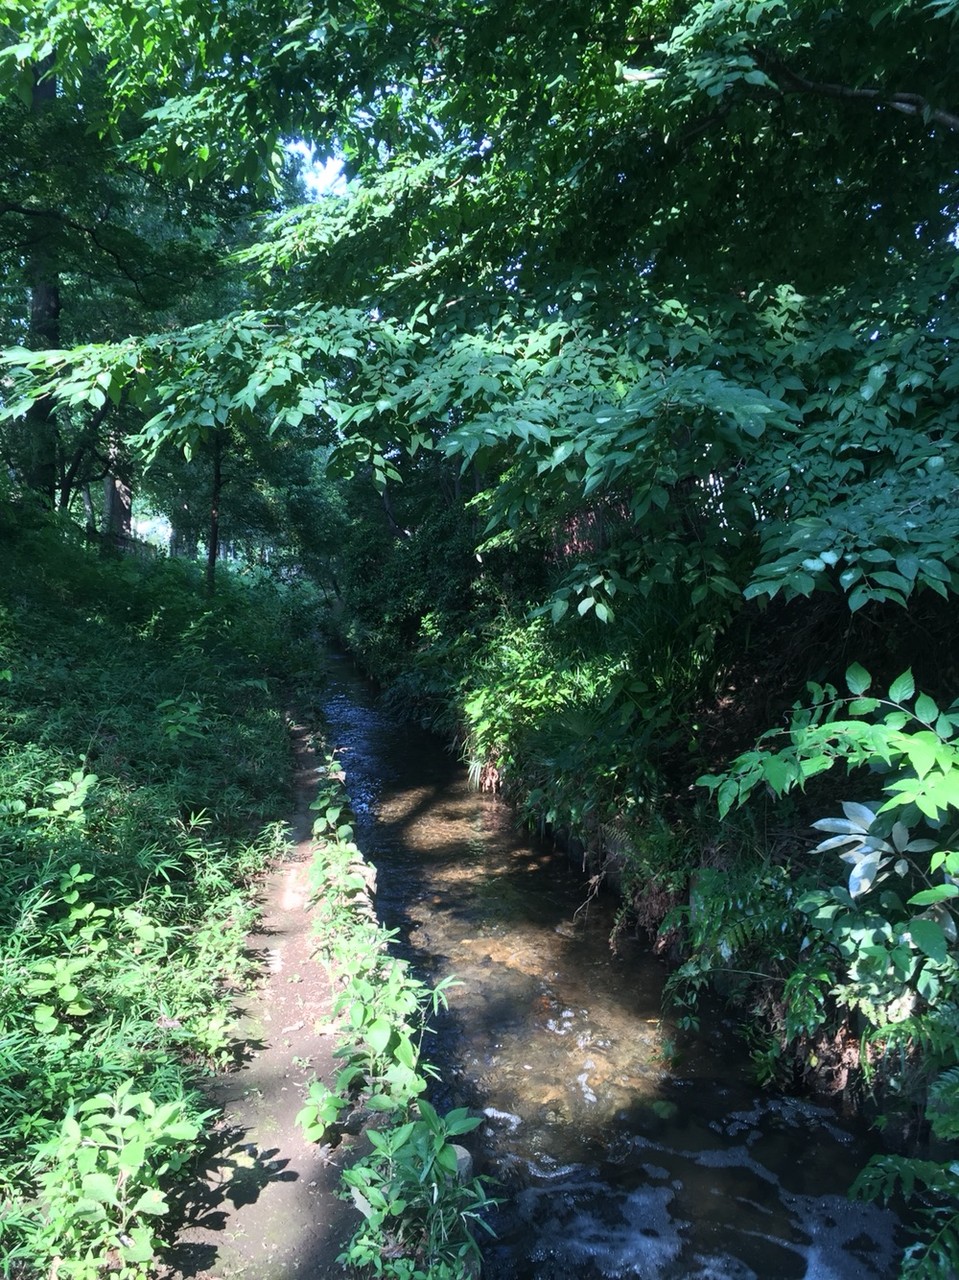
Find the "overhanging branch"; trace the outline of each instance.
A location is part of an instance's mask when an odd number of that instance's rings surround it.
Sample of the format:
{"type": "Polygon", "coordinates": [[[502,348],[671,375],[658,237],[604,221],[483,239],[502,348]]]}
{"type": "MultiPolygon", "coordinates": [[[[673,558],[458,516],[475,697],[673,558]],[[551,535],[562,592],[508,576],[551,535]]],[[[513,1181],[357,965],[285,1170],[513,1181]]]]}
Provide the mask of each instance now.
{"type": "Polygon", "coordinates": [[[21,217],[54,221],[89,238],[99,250],[113,259],[119,274],[129,281],[141,301],[145,300],[140,281],[132,272],[121,253],[105,242],[97,227],[81,223],[61,211],[44,208],[37,208],[10,201],[0,202],[0,216],[13,214],[21,217]]]}
{"type": "Polygon", "coordinates": [[[959,114],[933,106],[923,95],[907,92],[888,92],[879,88],[854,86],[808,79],[793,70],[775,56],[760,50],[751,50],[758,66],[764,71],[783,93],[805,93],[842,100],[859,101],[888,106],[904,114],[918,118],[926,122],[939,124],[952,131],[959,132],[959,114]]]}

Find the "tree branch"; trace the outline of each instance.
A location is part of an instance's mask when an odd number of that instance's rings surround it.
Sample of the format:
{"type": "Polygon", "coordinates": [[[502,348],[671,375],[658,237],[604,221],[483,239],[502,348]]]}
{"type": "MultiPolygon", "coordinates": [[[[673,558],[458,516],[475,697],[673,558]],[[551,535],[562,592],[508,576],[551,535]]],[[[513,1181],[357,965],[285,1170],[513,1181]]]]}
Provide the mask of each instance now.
{"type": "MultiPolygon", "coordinates": [[[[76,486],[77,479],[85,451],[90,448],[92,442],[96,440],[99,429],[113,405],[108,400],[95,411],[84,427],[77,444],[70,464],[66,469],[61,482],[61,490],[70,494],[76,486]]],[[[94,457],[100,462],[99,458],[94,451],[94,457]]]]}
{"type": "Polygon", "coordinates": [[[120,275],[129,281],[141,301],[146,301],[139,280],[131,271],[120,253],[102,240],[96,227],[83,224],[57,210],[34,208],[5,200],[0,206],[0,216],[12,214],[23,217],[52,220],[81,234],[88,236],[100,251],[112,258],[120,275]]]}
{"type": "Polygon", "coordinates": [[[794,71],[775,56],[759,50],[751,50],[758,66],[774,81],[782,93],[807,93],[830,98],[861,101],[888,106],[904,114],[942,125],[952,131],[959,132],[959,114],[932,106],[927,99],[918,94],[906,92],[889,93],[879,88],[858,87],[842,84],[810,80],[794,71]]]}

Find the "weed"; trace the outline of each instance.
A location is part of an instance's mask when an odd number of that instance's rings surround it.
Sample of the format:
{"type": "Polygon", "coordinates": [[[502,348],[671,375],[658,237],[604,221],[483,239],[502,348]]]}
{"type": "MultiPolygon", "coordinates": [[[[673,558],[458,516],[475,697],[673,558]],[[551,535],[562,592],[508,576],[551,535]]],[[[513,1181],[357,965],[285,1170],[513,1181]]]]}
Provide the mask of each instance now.
{"type": "Polygon", "coordinates": [[[178,1172],[194,1154],[203,1123],[212,1112],[198,1112],[195,1103],[185,1097],[158,1105],[148,1093],[135,1093],[129,1080],[110,1094],[101,1094],[69,1108],[58,1133],[37,1151],[38,1186],[46,1209],[28,1237],[33,1258],[50,1266],[56,1261],[56,1273],[72,1280],[95,1280],[107,1259],[115,1262],[113,1270],[123,1278],[146,1275],[158,1244],[153,1223],[167,1212],[169,1206],[160,1186],[166,1174],[178,1172]]]}
{"type": "Polygon", "coordinates": [[[460,1280],[480,1256],[474,1228],[488,1229],[481,1215],[489,1203],[481,1178],[460,1178],[455,1138],[474,1129],[481,1122],[460,1109],[441,1117],[423,1096],[436,1070],[423,1058],[422,1045],[429,1018],[445,1006],[451,978],[431,988],[412,973],[408,964],[388,950],[395,935],[378,924],[370,903],[371,872],[352,840],[353,828],[341,772],[334,757],[327,757],[314,809],[318,812],[311,885],[322,952],[338,991],[332,1009],[339,1040],[334,1054],[342,1063],[331,1086],[312,1080],[297,1120],[310,1140],[321,1141],[337,1134],[349,1113],[376,1117],[378,1124],[366,1128],[372,1151],[343,1174],[345,1190],[365,1219],[346,1247],[339,1261],[393,1280],[460,1280]]]}

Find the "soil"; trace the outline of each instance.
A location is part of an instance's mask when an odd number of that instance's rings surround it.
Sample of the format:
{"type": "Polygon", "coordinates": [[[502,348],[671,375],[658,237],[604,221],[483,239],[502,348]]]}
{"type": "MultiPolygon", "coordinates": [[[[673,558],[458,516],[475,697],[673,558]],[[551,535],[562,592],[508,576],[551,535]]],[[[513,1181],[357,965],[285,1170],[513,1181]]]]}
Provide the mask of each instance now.
{"type": "Polygon", "coordinates": [[[289,722],[296,753],[296,802],[291,850],[263,881],[260,923],[248,946],[264,963],[264,979],[239,1010],[240,1067],[212,1078],[205,1091],[221,1116],[211,1134],[211,1147],[201,1184],[191,1188],[181,1205],[183,1224],[166,1256],[165,1280],[317,1280],[344,1274],[335,1259],[355,1225],[355,1212],[335,1195],[345,1153],[307,1142],[295,1121],[311,1078],[331,1078],[333,1048],[325,1020],[330,1013],[331,989],[327,972],[315,957],[306,877],[312,852],[310,803],[316,791],[317,762],[304,727],[289,722]]]}

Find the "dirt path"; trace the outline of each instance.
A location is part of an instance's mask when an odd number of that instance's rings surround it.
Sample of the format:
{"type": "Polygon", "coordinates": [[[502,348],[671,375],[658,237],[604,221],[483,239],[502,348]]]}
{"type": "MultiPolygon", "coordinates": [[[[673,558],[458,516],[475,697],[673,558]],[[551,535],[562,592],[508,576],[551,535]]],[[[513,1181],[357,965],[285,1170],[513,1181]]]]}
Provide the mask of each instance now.
{"type": "Polygon", "coordinates": [[[314,959],[307,886],[313,816],[308,807],[315,793],[317,762],[303,727],[291,723],[297,762],[294,844],[289,854],[263,882],[261,927],[249,944],[266,959],[267,975],[241,1008],[240,1035],[248,1051],[242,1068],[213,1079],[208,1090],[212,1104],[223,1110],[219,1150],[210,1163],[207,1179],[185,1207],[186,1223],[169,1253],[166,1280],[319,1280],[343,1275],[334,1259],[351,1228],[352,1212],[334,1193],[340,1170],[318,1146],[306,1142],[294,1120],[304,1101],[304,1083],[315,1076],[330,1078],[330,1038],[317,1033],[316,1025],[330,1010],[330,986],[325,969],[314,959]]]}

